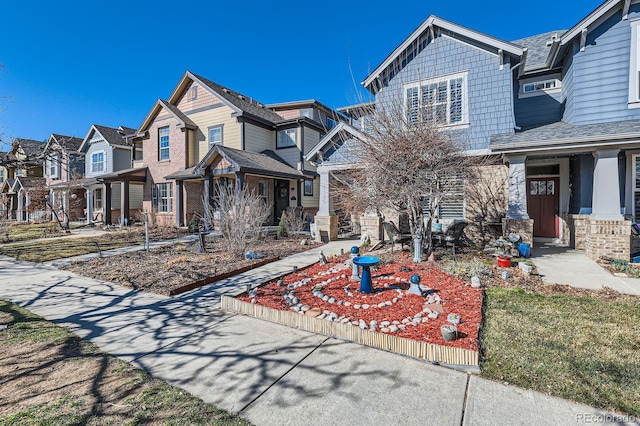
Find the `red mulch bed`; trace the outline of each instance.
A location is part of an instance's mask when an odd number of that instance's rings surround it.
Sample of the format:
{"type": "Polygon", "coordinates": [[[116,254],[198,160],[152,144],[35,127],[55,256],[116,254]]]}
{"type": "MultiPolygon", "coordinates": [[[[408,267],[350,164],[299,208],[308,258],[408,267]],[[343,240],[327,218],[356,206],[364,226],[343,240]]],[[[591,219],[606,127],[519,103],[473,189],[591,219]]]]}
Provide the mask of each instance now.
{"type": "Polygon", "coordinates": [[[482,317],[483,291],[469,286],[466,282],[459,278],[448,275],[429,263],[413,264],[409,255],[403,254],[395,260],[372,269],[374,294],[359,294],[359,281],[350,280],[351,268],[347,257],[330,259],[326,265],[316,264],[282,277],[285,286],[279,286],[276,279],[258,287],[254,297],[244,293],[236,298],[249,303],[254,299],[257,304],[279,310],[293,310],[283,296],[293,290],[300,304],[337,314],[339,321],[344,318],[350,318],[349,322],[364,320],[368,327],[373,320],[377,321],[376,331],[423,342],[478,351],[478,335],[482,317]],[[431,290],[426,292],[440,299],[440,308],[431,305],[432,311],[443,310],[436,318],[428,318],[425,322],[402,324],[403,319],[417,315],[427,319],[428,312],[423,311],[428,298],[405,291],[410,287],[409,279],[414,273],[421,277],[420,284],[431,290]],[[441,325],[450,324],[446,317],[452,313],[460,315],[461,321],[457,326],[459,336],[457,340],[445,341],[440,330],[441,325]],[[313,294],[314,286],[324,282],[321,293],[337,300],[333,304],[313,294]],[[390,326],[381,327],[383,321],[398,322],[405,327],[393,332],[389,330],[390,326]],[[391,302],[390,305],[378,306],[385,302],[391,302]],[[361,307],[366,304],[370,305],[366,310],[361,307]],[[359,310],[354,307],[360,305],[359,310]]]}

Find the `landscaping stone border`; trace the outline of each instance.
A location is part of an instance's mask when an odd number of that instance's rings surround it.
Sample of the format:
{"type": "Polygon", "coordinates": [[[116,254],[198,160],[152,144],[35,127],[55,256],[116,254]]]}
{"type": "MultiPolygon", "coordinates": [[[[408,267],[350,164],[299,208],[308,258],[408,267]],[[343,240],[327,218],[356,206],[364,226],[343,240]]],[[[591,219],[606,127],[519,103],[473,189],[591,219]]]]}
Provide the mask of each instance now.
{"type": "Polygon", "coordinates": [[[233,297],[221,295],[221,309],[236,312],[256,318],[307,331],[357,343],[428,361],[459,366],[479,367],[479,352],[467,349],[457,348],[417,341],[388,334],[363,330],[357,327],[317,318],[290,311],[280,310],[241,301],[233,297]]]}

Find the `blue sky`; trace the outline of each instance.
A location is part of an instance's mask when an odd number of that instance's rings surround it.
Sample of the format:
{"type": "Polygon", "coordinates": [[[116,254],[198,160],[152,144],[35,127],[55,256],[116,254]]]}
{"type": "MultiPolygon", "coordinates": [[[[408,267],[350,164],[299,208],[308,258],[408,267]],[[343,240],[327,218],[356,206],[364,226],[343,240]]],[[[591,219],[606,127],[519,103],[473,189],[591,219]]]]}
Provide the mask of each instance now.
{"type": "Polygon", "coordinates": [[[314,98],[331,107],[343,106],[360,101],[360,82],[400,43],[431,14],[506,40],[512,40],[549,31],[569,28],[601,4],[601,0],[543,0],[515,3],[511,0],[480,1],[404,0],[395,2],[372,0],[361,2],[327,0],[320,2],[246,0],[242,2],[195,1],[179,2],[136,0],[48,1],[8,0],[1,2],[2,42],[0,46],[0,63],[5,67],[0,73],[0,123],[4,141],[14,137],[45,140],[51,132],[84,137],[93,123],[115,127],[122,125],[137,128],[158,98],[167,99],[186,69],[266,103],[272,103],[314,98]]]}

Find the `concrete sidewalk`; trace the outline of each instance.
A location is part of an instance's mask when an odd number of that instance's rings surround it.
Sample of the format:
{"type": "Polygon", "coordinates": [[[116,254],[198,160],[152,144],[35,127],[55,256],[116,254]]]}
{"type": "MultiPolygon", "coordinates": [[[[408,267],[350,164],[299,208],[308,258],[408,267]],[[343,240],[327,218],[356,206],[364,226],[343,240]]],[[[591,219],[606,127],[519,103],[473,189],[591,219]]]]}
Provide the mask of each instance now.
{"type": "Polygon", "coordinates": [[[584,251],[575,250],[568,247],[554,244],[536,243],[533,249],[531,258],[545,284],[566,284],[574,287],[597,290],[607,287],[611,288],[621,293],[633,295],[640,295],[640,279],[614,276],[594,261],[588,258],[584,251]]]}
{"type": "MultiPolygon", "coordinates": [[[[220,294],[242,292],[247,283],[256,283],[317,260],[318,248],[173,298],[133,291],[113,284],[82,277],[47,266],[0,257],[0,298],[9,300],[70,329],[110,353],[135,364],[167,382],[180,386],[206,401],[236,413],[259,425],[283,424],[380,425],[396,424],[413,425],[575,424],[590,416],[602,416],[607,414],[597,409],[511,386],[507,386],[454,370],[386,352],[222,311],[218,307],[220,294]]],[[[324,254],[329,255],[354,245],[352,241],[339,241],[323,246],[324,254]]]]}

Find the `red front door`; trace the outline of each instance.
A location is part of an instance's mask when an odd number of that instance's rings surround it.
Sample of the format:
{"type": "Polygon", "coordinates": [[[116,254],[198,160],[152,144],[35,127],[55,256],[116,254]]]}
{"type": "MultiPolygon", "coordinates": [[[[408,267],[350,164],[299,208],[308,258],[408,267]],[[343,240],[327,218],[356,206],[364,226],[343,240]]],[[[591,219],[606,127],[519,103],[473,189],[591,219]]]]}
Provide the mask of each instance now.
{"type": "Polygon", "coordinates": [[[559,190],[558,186],[559,178],[549,178],[531,178],[527,179],[528,194],[527,199],[528,213],[530,218],[534,220],[534,225],[533,236],[540,237],[558,238],[559,216],[559,190]]]}

